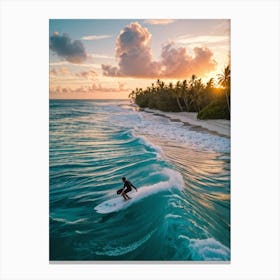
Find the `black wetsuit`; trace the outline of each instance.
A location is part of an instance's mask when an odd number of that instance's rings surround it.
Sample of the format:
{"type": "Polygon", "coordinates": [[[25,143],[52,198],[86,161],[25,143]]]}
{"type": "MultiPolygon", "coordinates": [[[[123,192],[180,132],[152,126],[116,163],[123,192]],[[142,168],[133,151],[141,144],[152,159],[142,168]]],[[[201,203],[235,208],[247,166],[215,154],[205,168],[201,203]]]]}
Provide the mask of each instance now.
{"type": "Polygon", "coordinates": [[[124,192],[125,193],[127,193],[131,191],[133,186],[135,188],[130,181],[126,180],[124,183],[124,188],[123,186],[124,192]]]}

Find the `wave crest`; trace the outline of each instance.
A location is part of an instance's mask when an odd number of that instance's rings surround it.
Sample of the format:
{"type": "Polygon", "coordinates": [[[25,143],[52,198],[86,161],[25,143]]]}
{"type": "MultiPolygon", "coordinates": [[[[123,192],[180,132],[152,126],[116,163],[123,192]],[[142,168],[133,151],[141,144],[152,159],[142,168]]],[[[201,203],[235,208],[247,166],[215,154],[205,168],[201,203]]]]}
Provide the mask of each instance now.
{"type": "Polygon", "coordinates": [[[135,250],[143,244],[149,240],[155,231],[155,230],[146,235],[141,239],[127,246],[123,247],[119,246],[120,247],[114,247],[111,245],[109,245],[105,246],[104,251],[96,251],[95,254],[98,255],[114,256],[118,256],[126,254],[135,250]]]}
{"type": "Polygon", "coordinates": [[[190,239],[190,242],[189,247],[192,253],[192,259],[195,260],[217,261],[228,261],[230,258],[230,249],[213,238],[210,238],[206,239],[190,239]]]}

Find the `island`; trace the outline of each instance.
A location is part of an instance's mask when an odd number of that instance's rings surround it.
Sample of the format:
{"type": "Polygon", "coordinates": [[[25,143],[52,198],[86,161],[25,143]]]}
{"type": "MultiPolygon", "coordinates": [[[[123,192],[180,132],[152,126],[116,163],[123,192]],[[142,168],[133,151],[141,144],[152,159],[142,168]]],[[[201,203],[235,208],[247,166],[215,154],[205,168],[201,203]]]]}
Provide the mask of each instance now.
{"type": "Polygon", "coordinates": [[[137,88],[130,93],[129,96],[133,101],[136,104],[141,108],[155,109],[165,112],[184,112],[195,113],[196,118],[200,120],[217,119],[223,119],[230,120],[230,80],[231,76],[230,65],[227,65],[224,69],[222,73],[216,76],[216,81],[212,76],[206,83],[202,83],[202,79],[193,74],[190,79],[186,79],[182,81],[177,81],[174,85],[172,82],[166,83],[159,79],[154,83],[153,83],[145,89],[137,88]]]}

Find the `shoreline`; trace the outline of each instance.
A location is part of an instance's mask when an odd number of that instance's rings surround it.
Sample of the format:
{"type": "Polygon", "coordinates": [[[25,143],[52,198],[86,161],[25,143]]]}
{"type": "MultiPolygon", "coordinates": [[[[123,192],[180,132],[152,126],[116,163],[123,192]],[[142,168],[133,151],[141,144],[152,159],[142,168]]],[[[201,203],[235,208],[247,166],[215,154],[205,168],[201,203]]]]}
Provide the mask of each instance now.
{"type": "Polygon", "coordinates": [[[219,119],[211,120],[201,120],[197,119],[197,113],[187,112],[166,112],[154,109],[145,108],[141,108],[135,104],[139,109],[145,112],[164,117],[168,118],[172,121],[178,122],[182,122],[184,125],[191,126],[194,128],[192,129],[203,131],[223,137],[230,138],[230,120],[219,119]]]}

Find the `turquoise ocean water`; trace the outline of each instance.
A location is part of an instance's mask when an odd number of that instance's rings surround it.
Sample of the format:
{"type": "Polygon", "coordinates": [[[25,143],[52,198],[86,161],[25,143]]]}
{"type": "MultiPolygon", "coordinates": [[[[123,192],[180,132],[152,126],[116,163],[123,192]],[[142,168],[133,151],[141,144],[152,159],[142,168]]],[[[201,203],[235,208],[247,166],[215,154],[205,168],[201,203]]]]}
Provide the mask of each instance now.
{"type": "Polygon", "coordinates": [[[128,101],[120,100],[50,100],[50,131],[49,162],[50,168],[49,215],[50,260],[127,260],[226,261],[230,260],[230,139],[210,134],[198,128],[154,114],[140,111],[128,101]],[[116,190],[122,187],[121,176],[126,176],[137,188],[145,190],[145,194],[126,208],[114,213],[100,214],[93,209],[102,202],[117,197],[116,190]]]}

